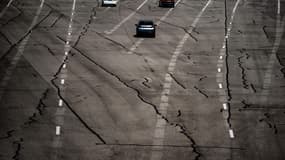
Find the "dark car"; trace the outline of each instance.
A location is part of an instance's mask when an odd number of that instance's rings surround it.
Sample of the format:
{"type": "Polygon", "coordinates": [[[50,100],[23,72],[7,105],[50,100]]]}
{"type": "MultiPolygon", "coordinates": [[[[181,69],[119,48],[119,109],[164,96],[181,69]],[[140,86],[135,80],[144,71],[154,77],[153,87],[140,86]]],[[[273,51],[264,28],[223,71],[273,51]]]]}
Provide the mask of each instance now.
{"type": "Polygon", "coordinates": [[[153,24],[155,23],[151,20],[141,20],[137,23],[139,24],[136,24],[136,36],[139,37],[155,37],[156,31],[156,24],[153,24]]]}
{"type": "Polygon", "coordinates": [[[170,7],[174,8],[175,6],[175,0],[159,0],[159,7],[170,7]]]}

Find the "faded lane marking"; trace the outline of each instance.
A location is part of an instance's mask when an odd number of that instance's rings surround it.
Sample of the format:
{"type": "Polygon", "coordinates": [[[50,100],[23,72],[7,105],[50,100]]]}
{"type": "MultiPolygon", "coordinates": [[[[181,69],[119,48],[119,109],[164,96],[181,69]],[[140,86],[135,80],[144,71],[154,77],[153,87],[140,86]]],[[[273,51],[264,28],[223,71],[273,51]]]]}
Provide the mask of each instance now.
{"type": "MultiPolygon", "coordinates": [[[[228,39],[230,36],[233,24],[235,14],[238,6],[240,2],[240,0],[237,0],[233,9],[232,12],[230,20],[224,39],[222,46],[222,47],[219,54],[217,66],[218,68],[218,72],[216,75],[216,80],[218,84],[218,92],[220,97],[219,99],[221,103],[222,101],[223,111],[225,116],[224,116],[229,132],[229,137],[233,139],[234,137],[235,139],[234,132],[228,121],[228,116],[230,115],[230,111],[228,97],[227,92],[229,92],[226,88],[227,87],[224,87],[225,89],[223,89],[223,84],[223,83],[227,83],[227,82],[223,80],[227,78],[225,78],[223,73],[220,72],[223,70],[229,72],[225,69],[223,69],[226,57],[225,59],[224,56],[227,57],[226,52],[226,47],[228,39]]],[[[228,85],[224,85],[225,86],[227,86],[228,85]]]]}
{"type": "Polygon", "coordinates": [[[6,12],[10,6],[13,1],[14,0],[10,0],[3,10],[2,10],[0,14],[0,18],[2,18],[2,17],[6,12]]]}
{"type": "Polygon", "coordinates": [[[18,63],[21,58],[21,57],[24,53],[25,48],[27,44],[32,33],[32,30],[36,24],[38,20],[40,14],[42,10],[43,6],[45,0],[41,0],[41,3],[31,24],[28,29],[27,34],[27,35],[20,43],[17,49],[17,51],[15,55],[12,59],[11,63],[6,70],[2,80],[1,79],[0,90],[0,100],[1,100],[3,95],[5,91],[4,91],[6,86],[11,78],[14,71],[18,63]]]}
{"type": "MultiPolygon", "coordinates": [[[[168,73],[166,73],[163,88],[163,92],[162,90],[160,104],[158,109],[161,114],[165,116],[167,115],[167,112],[169,104],[169,97],[171,86],[172,80],[173,80],[170,74],[173,74],[175,69],[177,59],[182,50],[183,46],[190,36],[188,33],[191,33],[196,26],[202,15],[205,11],[212,1],[213,0],[208,0],[207,4],[202,9],[197,16],[191,26],[192,26],[187,33],[186,33],[177,46],[173,54],[168,67],[168,73]]],[[[157,120],[154,133],[154,137],[152,151],[150,160],[161,160],[163,155],[163,147],[165,135],[166,121],[159,116],[157,116],[157,120]]]]}
{"type": "MultiPolygon", "coordinates": [[[[133,54],[133,53],[140,45],[144,40],[144,38],[140,38],[140,39],[135,42],[135,43],[130,49],[127,53],[128,54],[133,54]]],[[[161,22],[165,20],[174,9],[175,8],[172,8],[168,10],[164,15],[164,17],[163,15],[157,23],[157,27],[158,26],[162,23],[161,22]]],[[[180,2],[182,0],[178,0],[175,4],[176,7],[180,2]]]]}
{"type": "Polygon", "coordinates": [[[135,15],[139,9],[143,7],[143,5],[149,0],[145,0],[138,8],[125,18],[119,23],[110,30],[108,30],[104,31],[105,34],[109,34],[108,35],[113,33],[114,32],[122,25],[135,15]]]}
{"type": "Polygon", "coordinates": [[[263,88],[261,94],[260,103],[265,105],[267,103],[268,99],[268,97],[272,81],[272,76],[275,63],[276,64],[278,64],[277,53],[278,49],[279,49],[283,34],[284,34],[285,21],[285,17],[281,22],[281,18],[278,12],[277,14],[275,39],[271,52],[268,63],[266,67],[265,76],[264,74],[263,88]]]}

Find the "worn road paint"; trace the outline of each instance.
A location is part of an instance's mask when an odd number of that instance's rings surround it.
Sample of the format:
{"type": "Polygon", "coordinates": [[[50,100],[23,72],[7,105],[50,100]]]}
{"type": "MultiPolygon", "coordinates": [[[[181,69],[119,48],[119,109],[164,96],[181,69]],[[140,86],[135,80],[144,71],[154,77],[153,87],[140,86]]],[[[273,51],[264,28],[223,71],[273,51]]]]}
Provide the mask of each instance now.
{"type": "MultiPolygon", "coordinates": [[[[165,78],[163,88],[163,90],[161,94],[161,98],[159,108],[158,107],[159,112],[163,114],[163,115],[167,115],[167,112],[169,104],[169,97],[171,85],[173,79],[172,79],[170,74],[173,74],[175,69],[177,59],[182,50],[183,46],[190,36],[188,33],[191,33],[196,26],[202,15],[206,9],[210,4],[213,0],[208,0],[207,4],[202,9],[197,16],[191,26],[192,26],[190,30],[184,36],[178,44],[173,54],[168,67],[168,73],[165,74],[165,78]]],[[[157,120],[154,133],[153,147],[152,148],[151,156],[150,160],[161,160],[163,155],[163,152],[162,152],[165,135],[166,121],[159,116],[157,116],[157,120]],[[159,146],[161,147],[156,147],[159,146]]]]}

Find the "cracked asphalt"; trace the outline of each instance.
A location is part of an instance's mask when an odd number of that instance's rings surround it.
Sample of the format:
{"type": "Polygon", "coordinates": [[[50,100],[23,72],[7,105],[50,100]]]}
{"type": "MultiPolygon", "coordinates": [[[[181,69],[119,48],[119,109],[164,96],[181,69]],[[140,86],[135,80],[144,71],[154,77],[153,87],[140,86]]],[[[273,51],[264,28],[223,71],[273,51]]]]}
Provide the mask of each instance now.
{"type": "Polygon", "coordinates": [[[81,0],[1,0],[0,6],[0,160],[142,160],[269,160],[285,160],[285,33],[285,0],[178,0],[174,9],[158,7],[158,0],[119,0],[117,7],[101,7],[101,1],[81,0]],[[156,38],[139,38],[135,36],[135,24],[141,19],[152,19],[158,24],[156,38]]]}

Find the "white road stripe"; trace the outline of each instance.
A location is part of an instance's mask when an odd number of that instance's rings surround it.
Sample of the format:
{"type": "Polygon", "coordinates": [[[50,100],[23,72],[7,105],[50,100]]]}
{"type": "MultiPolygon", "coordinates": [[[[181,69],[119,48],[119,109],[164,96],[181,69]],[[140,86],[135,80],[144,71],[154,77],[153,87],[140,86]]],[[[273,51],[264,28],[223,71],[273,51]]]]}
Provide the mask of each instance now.
{"type": "MultiPolygon", "coordinates": [[[[191,33],[196,26],[202,15],[206,9],[210,4],[213,0],[208,0],[208,2],[207,3],[199,13],[192,24],[192,28],[186,33],[179,43],[174,52],[170,61],[168,69],[168,73],[165,74],[165,78],[163,90],[161,94],[161,99],[160,104],[158,109],[162,114],[162,111],[164,116],[165,114],[166,116],[169,103],[169,96],[172,80],[172,79],[169,73],[173,73],[176,65],[176,61],[183,47],[183,46],[188,39],[189,38],[189,34],[187,33],[191,33]]],[[[159,116],[157,116],[156,129],[155,127],[153,145],[155,146],[159,145],[161,150],[163,147],[163,142],[165,135],[165,133],[166,121],[159,116]]],[[[156,147],[152,147],[151,157],[150,160],[161,160],[162,158],[162,154],[163,152],[156,147]]]]}
{"type": "Polygon", "coordinates": [[[136,13],[148,0],[145,0],[137,9],[125,18],[119,23],[110,30],[109,31],[107,30],[103,32],[107,34],[112,34],[114,32],[122,25],[135,15],[136,13]]]}
{"type": "Polygon", "coordinates": [[[0,18],[2,18],[2,17],[6,12],[7,10],[10,6],[13,1],[14,0],[10,0],[3,10],[2,10],[0,14],[0,18]]]}
{"type": "Polygon", "coordinates": [[[279,16],[280,12],[280,0],[278,0],[278,9],[277,13],[279,16]]]}
{"type": "Polygon", "coordinates": [[[60,126],[56,126],[56,135],[59,136],[61,132],[61,127],[60,126]]]}
{"type": "Polygon", "coordinates": [[[24,53],[24,51],[25,47],[29,40],[30,36],[32,32],[33,27],[35,26],[38,20],[40,14],[42,10],[42,7],[44,3],[44,0],[42,0],[41,3],[31,24],[29,27],[27,32],[28,34],[21,42],[18,47],[16,55],[13,58],[11,62],[11,64],[7,69],[3,77],[5,77],[0,81],[6,81],[5,83],[1,82],[1,84],[0,88],[4,88],[0,90],[0,100],[1,100],[4,93],[4,89],[8,82],[11,78],[12,74],[18,63],[21,57],[24,53]],[[5,86],[1,86],[4,84],[5,84],[5,86]],[[28,33],[29,32],[31,33],[28,33]]]}
{"type": "Polygon", "coordinates": [[[232,129],[229,129],[229,132],[230,138],[235,138],[234,133],[232,129]]]}

